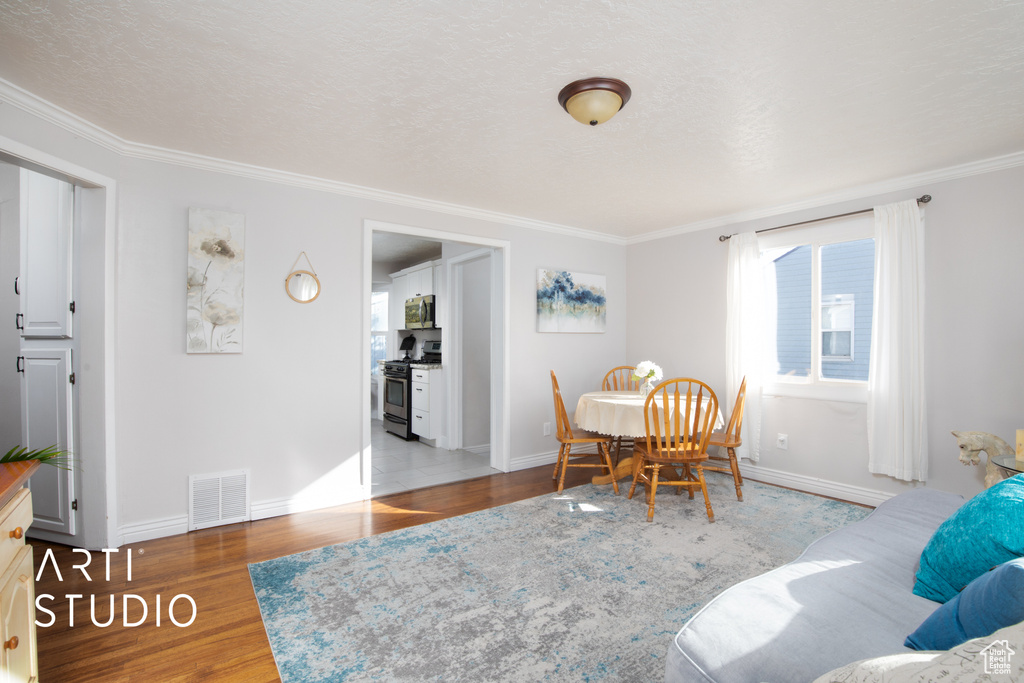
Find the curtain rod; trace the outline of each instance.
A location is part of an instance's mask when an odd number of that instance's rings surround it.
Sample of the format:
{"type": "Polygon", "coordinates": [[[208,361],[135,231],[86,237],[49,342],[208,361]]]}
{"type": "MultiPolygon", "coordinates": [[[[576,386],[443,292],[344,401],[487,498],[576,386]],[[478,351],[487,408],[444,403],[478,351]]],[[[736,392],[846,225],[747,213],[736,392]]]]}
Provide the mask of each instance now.
{"type": "MultiPolygon", "coordinates": [[[[872,208],[830,216],[769,228],[755,231],[755,234],[787,228],[799,226],[811,223],[862,214],[873,211],[872,208]]],[[[916,199],[919,204],[925,204],[931,201],[931,195],[926,194],[916,199]]],[[[719,239],[720,243],[729,240],[732,235],[720,235],[719,239]]]]}

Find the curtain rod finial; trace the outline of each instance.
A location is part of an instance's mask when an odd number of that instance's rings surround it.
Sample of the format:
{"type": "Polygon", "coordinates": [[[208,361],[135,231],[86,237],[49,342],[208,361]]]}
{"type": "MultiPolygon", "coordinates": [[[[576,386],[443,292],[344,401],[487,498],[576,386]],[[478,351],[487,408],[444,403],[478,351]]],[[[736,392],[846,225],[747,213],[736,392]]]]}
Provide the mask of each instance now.
{"type": "Polygon", "coordinates": [[[720,242],[724,242],[730,239],[731,235],[721,235],[720,234],[719,239],[720,242]]]}
{"type": "Polygon", "coordinates": [[[929,203],[932,199],[931,195],[926,194],[917,199],[918,203],[925,203],[923,204],[929,203]]]}

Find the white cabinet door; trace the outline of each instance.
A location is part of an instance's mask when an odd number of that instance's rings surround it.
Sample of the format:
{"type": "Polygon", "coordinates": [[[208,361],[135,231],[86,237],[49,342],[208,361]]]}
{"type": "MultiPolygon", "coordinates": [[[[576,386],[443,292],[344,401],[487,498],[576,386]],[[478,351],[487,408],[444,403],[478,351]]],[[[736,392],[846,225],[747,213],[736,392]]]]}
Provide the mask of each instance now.
{"type": "Polygon", "coordinates": [[[73,186],[68,183],[22,169],[21,174],[21,265],[17,288],[20,298],[19,326],[21,335],[26,338],[70,338],[72,334],[72,278],[71,274],[73,202],[73,186]]]}
{"type": "Polygon", "coordinates": [[[430,388],[428,383],[424,382],[414,382],[411,383],[412,388],[411,395],[411,405],[414,410],[429,411],[431,406],[429,397],[430,393],[430,388]]]}
{"type": "Polygon", "coordinates": [[[433,267],[428,267],[409,273],[410,291],[407,297],[422,296],[426,296],[434,293],[433,284],[433,267]]]}
{"type": "Polygon", "coordinates": [[[389,321],[391,330],[398,330],[405,329],[405,302],[408,297],[408,275],[397,276],[392,278],[392,285],[391,292],[389,296],[389,321]]]}
{"type": "MultiPolygon", "coordinates": [[[[73,444],[72,381],[72,357],[70,349],[35,349],[23,348],[18,360],[19,368],[23,373],[22,384],[22,445],[30,449],[39,449],[54,445],[63,450],[70,450],[73,444]]],[[[75,514],[71,506],[75,496],[73,470],[46,465],[37,470],[28,482],[33,498],[34,519],[33,528],[71,535],[75,534],[75,514]]]]}

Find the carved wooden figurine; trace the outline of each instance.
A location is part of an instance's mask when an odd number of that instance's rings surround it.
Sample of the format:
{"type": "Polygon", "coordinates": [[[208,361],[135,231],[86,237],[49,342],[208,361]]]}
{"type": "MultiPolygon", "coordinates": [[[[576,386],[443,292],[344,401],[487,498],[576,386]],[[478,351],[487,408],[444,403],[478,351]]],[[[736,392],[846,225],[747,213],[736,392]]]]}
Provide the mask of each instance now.
{"type": "Polygon", "coordinates": [[[978,465],[980,461],[979,452],[983,451],[989,456],[986,465],[985,487],[989,488],[1010,475],[990,461],[991,457],[999,455],[1014,455],[1015,449],[999,437],[988,433],[976,431],[954,431],[950,432],[957,438],[960,451],[959,460],[965,465],[978,465]]]}

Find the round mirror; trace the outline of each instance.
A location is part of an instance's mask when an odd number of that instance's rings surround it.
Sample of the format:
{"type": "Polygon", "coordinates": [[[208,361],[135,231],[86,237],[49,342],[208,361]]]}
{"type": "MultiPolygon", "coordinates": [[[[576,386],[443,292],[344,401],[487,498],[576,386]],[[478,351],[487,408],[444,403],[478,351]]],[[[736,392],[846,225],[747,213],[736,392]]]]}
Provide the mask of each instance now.
{"type": "Polygon", "coordinates": [[[286,291],[289,297],[295,301],[301,303],[307,303],[311,302],[317,298],[320,292],[320,282],[316,275],[309,271],[299,270],[291,273],[286,279],[286,291]]]}

